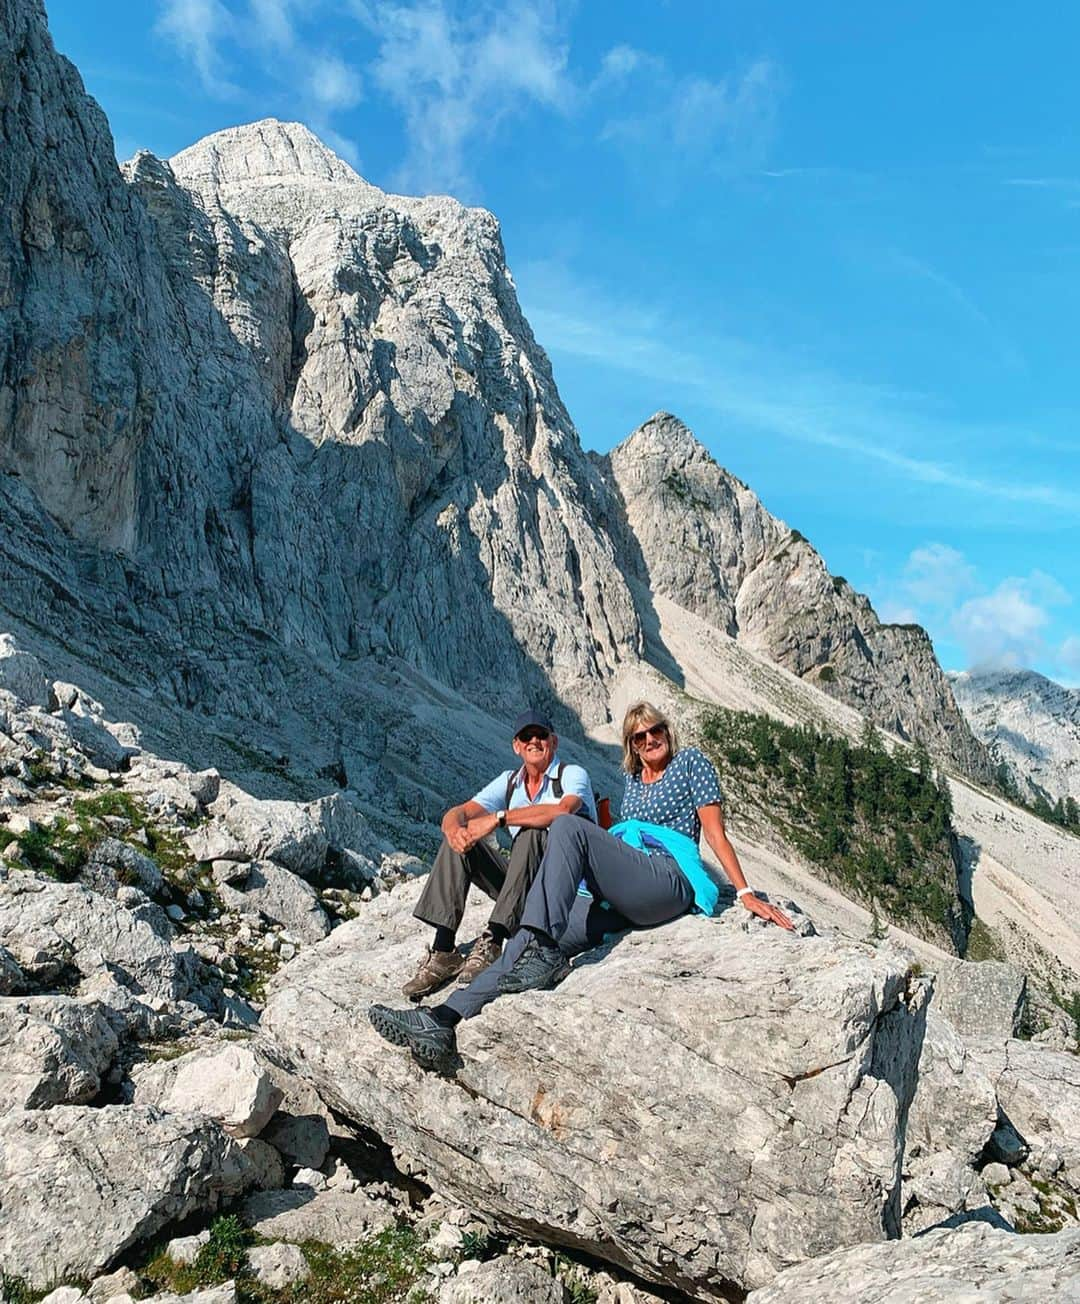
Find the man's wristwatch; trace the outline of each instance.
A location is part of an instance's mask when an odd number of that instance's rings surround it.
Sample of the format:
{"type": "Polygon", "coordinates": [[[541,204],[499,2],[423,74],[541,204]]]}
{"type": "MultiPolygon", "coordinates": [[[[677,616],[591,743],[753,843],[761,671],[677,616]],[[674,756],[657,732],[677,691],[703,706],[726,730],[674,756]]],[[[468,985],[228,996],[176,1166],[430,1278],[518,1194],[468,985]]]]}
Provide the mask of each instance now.
{"type": "Polygon", "coordinates": [[[496,815],[497,822],[497,826],[505,829],[507,826],[507,811],[504,809],[498,811],[496,815]]]}

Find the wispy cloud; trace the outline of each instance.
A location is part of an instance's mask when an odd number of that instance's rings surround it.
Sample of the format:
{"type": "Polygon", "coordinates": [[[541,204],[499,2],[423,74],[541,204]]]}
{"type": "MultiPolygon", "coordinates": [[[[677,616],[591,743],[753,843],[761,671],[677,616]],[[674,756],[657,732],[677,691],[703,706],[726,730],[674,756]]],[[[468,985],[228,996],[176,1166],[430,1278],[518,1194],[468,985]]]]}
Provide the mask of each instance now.
{"type": "Polygon", "coordinates": [[[260,74],[277,83],[293,98],[299,90],[302,114],[316,133],[354,165],[358,163],[356,145],[336,128],[334,116],[355,106],[363,96],[362,75],[335,51],[324,48],[318,35],[313,36],[304,29],[302,20],[309,20],[325,1],[315,0],[305,6],[298,0],[172,0],[159,0],[159,16],[155,27],[193,65],[206,92],[220,99],[238,99],[243,93],[237,84],[242,60],[251,59],[260,74]]]}
{"type": "Polygon", "coordinates": [[[619,148],[632,164],[643,166],[655,176],[658,171],[667,173],[689,164],[728,176],[762,169],[773,141],[785,80],[777,63],[760,57],[740,71],[719,79],[673,73],[661,58],[625,46],[616,46],[606,54],[592,89],[622,88],[625,102],[613,108],[600,131],[600,140],[619,148]]]}
{"type": "Polygon", "coordinates": [[[955,281],[923,260],[893,249],[891,256],[896,266],[911,276],[935,286],[966,318],[977,326],[998,354],[1001,360],[1008,368],[1018,371],[1027,371],[1026,362],[1020,352],[996,322],[979,306],[968,292],[955,281]]]}
{"type": "Polygon", "coordinates": [[[1055,579],[1036,570],[1026,577],[1005,578],[989,593],[969,599],[960,605],[951,620],[953,634],[964,648],[971,666],[995,665],[1030,666],[1047,654],[1046,630],[1051,621],[1050,607],[1068,605],[1071,599],[1067,592],[1055,579]]]}
{"type": "Polygon", "coordinates": [[[538,338],[547,348],[661,383],[667,393],[673,386],[693,391],[697,400],[734,422],[796,442],[830,448],[885,467],[910,481],[953,489],[978,499],[1042,507],[1054,512],[1080,512],[1080,492],[1059,484],[1024,483],[1010,477],[995,479],[953,463],[907,451],[907,447],[939,447],[973,433],[934,420],[916,409],[915,396],[884,386],[865,385],[804,367],[777,352],[761,350],[738,338],[689,330],[686,322],[612,297],[556,265],[533,263],[518,268],[529,317],[538,338]],[[671,343],[692,338],[693,346],[671,343]]]}
{"type": "Polygon", "coordinates": [[[234,20],[228,9],[218,0],[164,0],[156,26],[157,31],[175,44],[178,49],[194,66],[204,87],[210,94],[222,98],[230,98],[238,94],[238,88],[228,77],[220,46],[234,35],[234,20]]]}
{"type": "Polygon", "coordinates": [[[467,10],[453,8],[442,0],[425,0],[410,4],[354,0],[352,9],[377,40],[378,50],[370,71],[376,85],[402,113],[408,135],[408,152],[395,181],[403,189],[462,191],[470,188],[472,171],[467,156],[474,143],[488,139],[506,119],[538,105],[561,113],[570,109],[576,93],[567,72],[568,49],[553,6],[543,3],[480,4],[467,10]]]}

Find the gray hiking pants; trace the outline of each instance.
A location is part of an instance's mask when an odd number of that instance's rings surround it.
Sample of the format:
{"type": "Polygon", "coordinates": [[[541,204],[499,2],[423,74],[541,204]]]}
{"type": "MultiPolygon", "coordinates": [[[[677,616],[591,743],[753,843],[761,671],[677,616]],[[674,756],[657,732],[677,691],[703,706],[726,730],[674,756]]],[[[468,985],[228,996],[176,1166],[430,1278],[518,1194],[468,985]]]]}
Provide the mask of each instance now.
{"type": "Polygon", "coordinates": [[[526,896],[539,868],[547,839],[548,829],[523,829],[514,837],[509,863],[485,841],[478,842],[468,853],[456,853],[444,839],[413,913],[416,918],[435,927],[446,927],[456,932],[463,916],[470,885],[475,884],[496,903],[489,922],[500,925],[511,935],[518,929],[526,896]]]}
{"type": "Polygon", "coordinates": [[[498,995],[498,979],[515,964],[536,929],[554,939],[569,958],[600,944],[606,935],[636,927],[652,927],[683,915],[693,906],[693,891],[672,857],[656,851],[651,855],[628,846],[591,822],[575,815],[559,816],[550,828],[547,849],[526,900],[520,930],[508,941],[499,960],[482,972],[472,983],[451,995],[445,1004],[463,1018],[473,1017],[498,995]],[[577,894],[583,879],[594,900],[577,894]]]}

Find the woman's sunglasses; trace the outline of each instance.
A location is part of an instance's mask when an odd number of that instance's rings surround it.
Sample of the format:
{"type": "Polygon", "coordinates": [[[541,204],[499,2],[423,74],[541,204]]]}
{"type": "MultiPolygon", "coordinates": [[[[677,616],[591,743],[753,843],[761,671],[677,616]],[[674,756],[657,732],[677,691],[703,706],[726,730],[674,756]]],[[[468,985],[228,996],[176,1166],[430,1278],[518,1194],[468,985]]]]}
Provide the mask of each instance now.
{"type": "Polygon", "coordinates": [[[631,735],[630,741],[634,747],[641,747],[649,736],[659,737],[666,734],[667,728],[665,724],[659,723],[636,732],[631,735]]]}

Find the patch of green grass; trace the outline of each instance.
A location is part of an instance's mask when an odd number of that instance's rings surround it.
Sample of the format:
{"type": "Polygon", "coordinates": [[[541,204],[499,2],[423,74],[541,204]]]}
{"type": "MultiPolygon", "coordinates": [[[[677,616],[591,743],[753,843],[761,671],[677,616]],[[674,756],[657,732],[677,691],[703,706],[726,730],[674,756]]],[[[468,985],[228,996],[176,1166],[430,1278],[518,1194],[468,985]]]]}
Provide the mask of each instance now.
{"type": "Polygon", "coordinates": [[[304,1281],[277,1291],[264,1286],[252,1278],[247,1255],[249,1248],[261,1240],[230,1214],[212,1223],[210,1240],[191,1265],[178,1264],[160,1252],[142,1270],[142,1275],[153,1283],[155,1289],[184,1293],[232,1279],[236,1281],[238,1304],[403,1304],[407,1297],[419,1304],[431,1296],[411,1294],[431,1261],[414,1229],[401,1223],[347,1249],[338,1249],[313,1241],[301,1245],[311,1275],[304,1281]]]}
{"type": "Polygon", "coordinates": [[[825,683],[831,683],[835,681],[836,677],[835,668],[830,664],[825,664],[820,669],[817,676],[818,682],[825,683]]]}
{"type": "Polygon", "coordinates": [[[23,859],[29,867],[59,881],[68,882],[74,881],[87,861],[96,837],[88,837],[83,829],[62,816],[50,826],[35,827],[15,837],[23,859]]]}
{"type": "Polygon", "coordinates": [[[569,1295],[570,1304],[596,1304],[598,1297],[597,1292],[585,1282],[576,1263],[561,1253],[555,1253],[554,1264],[555,1275],[561,1280],[569,1295]]]}
{"type": "Polygon", "coordinates": [[[0,1301],[4,1304],[35,1304],[42,1299],[47,1292],[33,1290],[20,1279],[10,1276],[5,1272],[0,1272],[0,1301]]]}
{"type": "MultiPolygon", "coordinates": [[[[33,869],[61,881],[76,880],[98,844],[107,836],[114,836],[154,859],[167,880],[185,891],[196,864],[179,833],[158,827],[139,802],[127,793],[111,788],[74,800],[71,815],[60,816],[51,826],[33,829],[23,834],[0,835],[6,843],[16,840],[26,863],[33,869]],[[119,831],[112,829],[105,821],[123,819],[128,827],[119,831]]],[[[137,876],[127,876],[121,871],[118,876],[123,882],[137,882],[137,876]]]]}
{"type": "Polygon", "coordinates": [[[1005,949],[998,934],[977,916],[972,921],[964,956],[966,960],[977,962],[984,961],[1004,961],[1006,957],[1005,949]]]}
{"type": "Polygon", "coordinates": [[[248,1275],[247,1248],[256,1242],[254,1233],[242,1224],[236,1215],[222,1215],[211,1224],[209,1240],[201,1247],[192,1264],[179,1264],[162,1251],[145,1266],[143,1273],[156,1287],[184,1294],[200,1288],[219,1284],[227,1280],[248,1275]]]}

